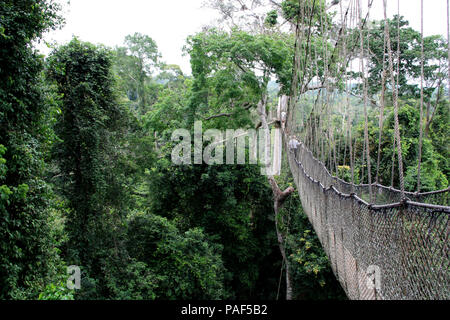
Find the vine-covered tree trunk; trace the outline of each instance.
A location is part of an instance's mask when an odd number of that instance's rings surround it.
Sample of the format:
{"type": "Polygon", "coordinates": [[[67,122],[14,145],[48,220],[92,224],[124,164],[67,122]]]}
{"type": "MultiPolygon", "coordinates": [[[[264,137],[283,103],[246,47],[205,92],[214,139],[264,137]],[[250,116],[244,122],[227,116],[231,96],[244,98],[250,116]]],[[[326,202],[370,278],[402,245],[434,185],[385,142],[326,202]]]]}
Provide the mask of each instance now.
{"type": "Polygon", "coordinates": [[[290,187],[283,192],[280,189],[271,172],[271,163],[270,159],[271,153],[271,139],[269,127],[267,120],[267,113],[266,109],[267,101],[267,97],[265,94],[258,105],[258,111],[260,116],[261,124],[264,134],[264,161],[266,173],[268,176],[268,180],[272,188],[274,199],[274,208],[275,224],[278,243],[282,257],[285,262],[286,270],[286,300],[292,300],[293,293],[291,279],[289,264],[286,254],[286,251],[284,245],[284,237],[279,228],[278,221],[279,212],[288,196],[294,192],[294,188],[290,187]]]}

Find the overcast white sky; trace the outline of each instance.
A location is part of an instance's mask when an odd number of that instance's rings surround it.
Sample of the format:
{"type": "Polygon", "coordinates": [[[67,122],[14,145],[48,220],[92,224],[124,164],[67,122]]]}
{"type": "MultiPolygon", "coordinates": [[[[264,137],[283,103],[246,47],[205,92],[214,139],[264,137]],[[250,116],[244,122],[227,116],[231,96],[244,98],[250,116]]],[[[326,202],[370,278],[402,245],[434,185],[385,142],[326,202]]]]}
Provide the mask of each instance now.
{"type": "MultiPolygon", "coordinates": [[[[447,35],[447,0],[424,0],[424,32],[425,36],[437,34],[447,35]]],[[[403,15],[410,22],[410,26],[416,30],[420,31],[421,21],[420,22],[421,12],[421,0],[400,0],[400,15],[403,15]]],[[[374,0],[374,6],[371,10],[370,14],[372,19],[384,19],[383,4],[383,0],[374,0]]],[[[388,16],[392,16],[398,12],[398,0],[387,0],[387,12],[388,16]]],[[[367,0],[364,0],[362,2],[366,4],[367,0]]]]}
{"type": "MultiPolygon", "coordinates": [[[[156,42],[165,62],[180,65],[184,71],[190,73],[189,57],[182,57],[182,49],[188,36],[200,31],[202,27],[214,19],[215,11],[201,7],[204,0],[71,0],[69,6],[65,5],[64,15],[66,22],[64,29],[51,32],[44,37],[45,41],[63,43],[70,41],[73,35],[78,36],[80,40],[103,44],[110,46],[122,45],[126,35],[138,32],[148,35],[153,38],[156,42]]],[[[48,55],[49,50],[44,45],[39,45],[40,50],[48,55]]]]}
{"type": "MultiPolygon", "coordinates": [[[[203,0],[71,0],[70,5],[65,7],[64,14],[66,22],[65,28],[47,34],[44,38],[47,42],[65,43],[71,40],[73,34],[82,40],[94,43],[102,43],[108,46],[122,45],[125,36],[137,32],[147,34],[156,41],[165,62],[180,65],[185,73],[190,73],[189,57],[182,57],[182,49],[188,36],[200,31],[203,26],[209,24],[217,18],[217,13],[210,9],[202,8],[203,0]]],[[[424,29],[425,35],[447,33],[446,25],[447,0],[424,0],[424,29]]],[[[400,0],[400,6],[401,14],[405,16],[416,30],[420,30],[420,0],[400,0]]],[[[382,19],[383,15],[382,0],[374,0],[374,7],[371,13],[371,18],[382,19]]],[[[388,15],[391,16],[397,12],[397,0],[388,0],[388,15]]],[[[43,53],[48,54],[49,50],[41,44],[39,47],[43,53]]],[[[344,0],[344,7],[349,0],[344,0]]],[[[367,0],[363,0],[364,5],[367,0]]]]}

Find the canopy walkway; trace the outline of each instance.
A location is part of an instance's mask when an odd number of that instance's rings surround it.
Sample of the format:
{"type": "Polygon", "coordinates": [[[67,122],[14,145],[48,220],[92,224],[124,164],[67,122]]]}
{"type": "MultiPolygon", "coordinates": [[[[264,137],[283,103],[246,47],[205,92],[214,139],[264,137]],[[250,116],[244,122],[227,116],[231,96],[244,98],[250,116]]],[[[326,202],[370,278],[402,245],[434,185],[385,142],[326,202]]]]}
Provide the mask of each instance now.
{"type": "MultiPolygon", "coordinates": [[[[282,128],[283,143],[287,151],[289,165],[306,214],[311,222],[330,261],[333,271],[350,299],[450,299],[449,216],[449,188],[444,190],[421,193],[421,170],[424,136],[423,132],[424,70],[423,0],[421,0],[421,47],[420,112],[418,148],[417,193],[405,191],[402,142],[399,120],[400,31],[397,35],[397,49],[395,54],[389,23],[384,23],[384,48],[382,57],[381,84],[381,96],[375,104],[379,109],[378,157],[375,180],[372,176],[370,144],[368,126],[368,106],[373,97],[369,98],[367,60],[374,53],[367,47],[370,34],[367,30],[369,15],[373,0],[369,0],[365,16],[360,0],[349,0],[347,8],[339,1],[341,29],[330,29],[327,20],[318,16],[324,13],[318,9],[316,1],[299,1],[299,16],[297,25],[293,75],[289,100],[281,110],[287,116],[282,128]],[[392,94],[393,116],[392,180],[390,188],[379,184],[381,145],[385,117],[386,97],[390,89],[392,94]],[[356,86],[362,90],[364,133],[360,167],[367,169],[358,180],[354,176],[356,152],[351,149],[356,145],[352,137],[352,119],[349,97],[356,86]],[[344,112],[336,112],[342,116],[339,128],[333,129],[333,111],[330,107],[333,95],[336,90],[346,97],[344,112]],[[339,151],[348,152],[352,184],[332,175],[330,171],[339,175],[338,167],[346,162],[346,155],[340,158],[339,151]],[[308,90],[308,84],[314,83],[318,92],[312,110],[305,110],[300,99],[308,90]],[[324,37],[321,54],[311,50],[314,31],[324,37]],[[352,60],[359,60],[359,80],[352,84],[349,74],[355,72],[352,60]],[[394,188],[394,168],[396,155],[397,161],[399,190],[394,188]],[[321,30],[314,26],[313,20],[320,21],[321,30]],[[327,159],[328,168],[317,158],[327,159]],[[367,184],[355,184],[354,180],[367,181],[367,184]],[[324,65],[319,68],[318,61],[324,65]]],[[[449,15],[450,5],[447,0],[447,32],[450,39],[449,15]]],[[[387,22],[387,1],[383,0],[384,17],[387,22]]],[[[443,76],[442,81],[448,81],[450,94],[450,66],[447,79],[443,76]]],[[[398,18],[396,27],[400,30],[400,23],[398,18]]],[[[450,40],[448,53],[450,61],[450,40]]]]}
{"type": "MultiPolygon", "coordinates": [[[[450,299],[449,249],[448,244],[450,207],[422,203],[416,201],[432,201],[439,198],[447,203],[449,190],[419,194],[407,193],[412,198],[397,203],[372,205],[362,199],[368,194],[367,186],[349,184],[332,176],[321,162],[316,159],[304,144],[300,143],[296,149],[287,149],[290,168],[297,186],[304,210],[313,226],[326,253],[330,259],[333,271],[350,299],[450,299]],[[371,284],[373,280],[368,273],[371,266],[380,270],[379,288],[377,283],[371,284]]],[[[375,184],[378,202],[390,202],[400,199],[400,191],[375,184]]]]}

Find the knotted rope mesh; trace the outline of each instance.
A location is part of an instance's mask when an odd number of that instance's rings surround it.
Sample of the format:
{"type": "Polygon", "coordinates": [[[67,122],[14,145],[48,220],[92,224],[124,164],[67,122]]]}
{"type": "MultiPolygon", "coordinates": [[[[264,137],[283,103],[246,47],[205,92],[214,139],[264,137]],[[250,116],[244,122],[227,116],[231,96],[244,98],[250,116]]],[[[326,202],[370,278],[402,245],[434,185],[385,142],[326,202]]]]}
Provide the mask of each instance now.
{"type": "Polygon", "coordinates": [[[440,191],[420,194],[406,193],[407,199],[402,201],[402,191],[375,184],[371,186],[376,198],[375,204],[369,204],[366,200],[369,196],[369,185],[352,185],[332,176],[321,162],[317,160],[304,144],[300,142],[296,149],[288,149],[289,165],[299,192],[304,210],[313,226],[326,253],[330,260],[333,271],[350,299],[450,299],[449,252],[448,248],[449,224],[448,189],[440,191]],[[380,271],[376,276],[372,276],[371,269],[380,271]]]}

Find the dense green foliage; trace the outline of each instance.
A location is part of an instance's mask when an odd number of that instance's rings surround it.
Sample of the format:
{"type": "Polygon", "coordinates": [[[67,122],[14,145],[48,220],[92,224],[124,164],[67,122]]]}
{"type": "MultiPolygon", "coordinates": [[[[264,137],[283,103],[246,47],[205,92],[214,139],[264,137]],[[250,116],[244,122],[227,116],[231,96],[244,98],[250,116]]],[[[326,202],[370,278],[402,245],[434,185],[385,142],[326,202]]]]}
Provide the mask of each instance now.
{"type": "Polygon", "coordinates": [[[211,238],[215,242],[223,245],[222,259],[226,269],[225,280],[226,297],[243,299],[256,298],[261,298],[259,291],[267,292],[269,287],[274,285],[274,279],[267,278],[266,271],[267,265],[276,264],[270,258],[277,255],[275,237],[271,216],[270,191],[261,175],[257,166],[185,166],[181,167],[167,166],[163,162],[158,165],[157,171],[152,175],[151,186],[153,191],[153,211],[174,220],[182,230],[193,227],[201,227],[211,238]]]}
{"type": "Polygon", "coordinates": [[[43,59],[30,47],[30,42],[47,30],[55,27],[58,23],[57,6],[51,1],[14,0],[1,2],[0,10],[0,189],[0,298],[20,299],[37,296],[46,284],[57,272],[57,258],[49,232],[48,214],[51,209],[53,194],[51,188],[43,178],[47,167],[45,161],[49,146],[54,138],[49,117],[53,112],[54,105],[51,95],[47,94],[47,86],[42,80],[43,59]]]}
{"type": "Polygon", "coordinates": [[[127,282],[127,289],[124,293],[122,288],[118,293],[120,298],[145,299],[217,299],[224,298],[223,280],[225,271],[221,257],[222,249],[221,245],[210,243],[201,229],[196,228],[181,232],[173,222],[157,215],[137,213],[130,217],[127,232],[127,248],[130,255],[135,262],[127,266],[127,273],[130,268],[136,275],[130,279],[128,277],[122,280],[127,282]],[[141,278],[143,272],[145,277],[141,278]]]}

